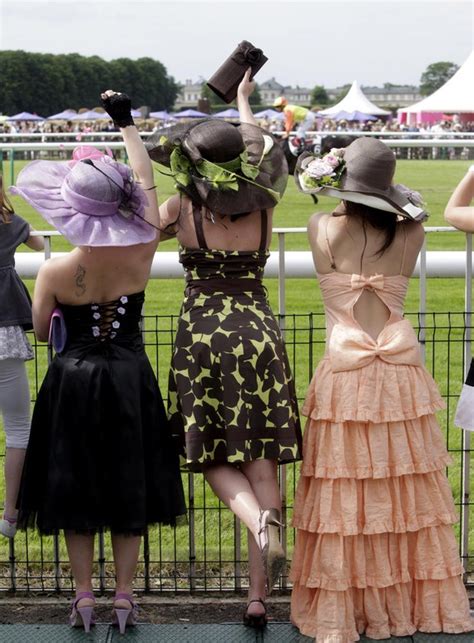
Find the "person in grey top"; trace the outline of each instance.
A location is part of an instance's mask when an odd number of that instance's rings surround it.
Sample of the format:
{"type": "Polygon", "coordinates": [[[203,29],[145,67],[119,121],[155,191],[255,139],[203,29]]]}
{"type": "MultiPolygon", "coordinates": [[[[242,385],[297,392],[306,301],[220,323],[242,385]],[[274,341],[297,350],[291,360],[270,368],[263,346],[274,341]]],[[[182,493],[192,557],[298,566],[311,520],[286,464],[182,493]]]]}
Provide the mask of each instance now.
{"type": "Polygon", "coordinates": [[[23,243],[35,250],[42,250],[44,246],[44,237],[31,235],[32,228],[26,221],[14,213],[13,209],[4,192],[2,176],[0,174],[0,407],[6,434],[6,448],[4,464],[5,476],[5,496],[3,517],[0,521],[0,534],[12,539],[16,532],[16,520],[17,516],[16,501],[30,429],[30,396],[25,361],[33,358],[33,351],[24,331],[32,328],[31,301],[27,290],[16,272],[14,256],[17,247],[23,243]]]}

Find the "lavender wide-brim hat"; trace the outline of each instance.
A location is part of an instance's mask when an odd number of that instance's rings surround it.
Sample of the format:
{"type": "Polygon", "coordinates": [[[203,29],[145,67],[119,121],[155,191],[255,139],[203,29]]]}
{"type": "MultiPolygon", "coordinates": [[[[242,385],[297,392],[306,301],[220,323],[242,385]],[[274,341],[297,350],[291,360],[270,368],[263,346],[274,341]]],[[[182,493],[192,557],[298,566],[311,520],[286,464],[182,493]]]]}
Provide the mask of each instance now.
{"type": "Polygon", "coordinates": [[[133,179],[132,173],[129,167],[106,156],[98,158],[83,158],[79,161],[33,161],[23,168],[19,174],[15,185],[10,188],[11,193],[22,197],[65,237],[75,246],[128,246],[150,242],[156,238],[156,229],[144,220],[144,209],[148,203],[146,194],[133,179]]]}

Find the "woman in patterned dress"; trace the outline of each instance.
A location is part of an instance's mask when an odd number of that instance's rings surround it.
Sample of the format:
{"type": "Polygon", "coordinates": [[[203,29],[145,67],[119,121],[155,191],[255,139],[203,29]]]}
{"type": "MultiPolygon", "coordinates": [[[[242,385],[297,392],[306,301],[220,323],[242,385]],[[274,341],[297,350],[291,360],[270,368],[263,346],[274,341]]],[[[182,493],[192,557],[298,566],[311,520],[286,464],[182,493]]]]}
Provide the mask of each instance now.
{"type": "Polygon", "coordinates": [[[185,270],[186,288],[173,352],[169,388],[169,413],[173,429],[181,438],[185,452],[184,469],[202,472],[215,493],[248,528],[250,588],[244,622],[257,628],[266,624],[265,595],[269,593],[284,565],[284,554],[279,539],[281,502],[277,476],[277,464],[300,460],[301,437],[295,389],[279,327],[270,309],[262,280],[270,240],[273,208],[286,187],[287,165],[280,148],[272,137],[258,127],[249,106],[248,98],[254,87],[248,70],[239,87],[237,98],[241,123],[238,127],[215,120],[204,121],[192,126],[180,126],[169,134],[159,132],[149,146],[150,157],[171,167],[179,192],[160,208],[161,228],[175,232],[180,245],[180,260],[185,270]]]}

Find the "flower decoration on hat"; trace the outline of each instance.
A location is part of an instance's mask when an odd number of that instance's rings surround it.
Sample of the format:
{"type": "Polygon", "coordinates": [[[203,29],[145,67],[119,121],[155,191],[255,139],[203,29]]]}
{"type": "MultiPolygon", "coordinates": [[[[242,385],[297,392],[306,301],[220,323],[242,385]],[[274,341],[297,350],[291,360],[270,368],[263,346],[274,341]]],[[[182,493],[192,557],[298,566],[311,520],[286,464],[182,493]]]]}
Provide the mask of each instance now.
{"type": "Polygon", "coordinates": [[[334,187],[339,187],[341,177],[345,169],[344,152],[345,148],[332,148],[330,152],[321,157],[315,157],[307,163],[301,175],[302,184],[307,188],[334,187]]]}
{"type": "Polygon", "coordinates": [[[173,144],[166,136],[162,136],[159,141],[160,145],[173,145],[174,148],[170,155],[170,174],[175,180],[177,187],[187,187],[192,181],[192,177],[207,182],[212,189],[221,190],[239,190],[238,180],[243,180],[265,191],[273,197],[277,203],[280,199],[280,193],[255,181],[259,174],[262,161],[271,149],[274,143],[272,138],[268,136],[263,136],[264,146],[260,159],[257,163],[250,162],[248,150],[244,149],[238,157],[226,162],[216,163],[203,158],[194,164],[183,151],[181,140],[173,144]]]}

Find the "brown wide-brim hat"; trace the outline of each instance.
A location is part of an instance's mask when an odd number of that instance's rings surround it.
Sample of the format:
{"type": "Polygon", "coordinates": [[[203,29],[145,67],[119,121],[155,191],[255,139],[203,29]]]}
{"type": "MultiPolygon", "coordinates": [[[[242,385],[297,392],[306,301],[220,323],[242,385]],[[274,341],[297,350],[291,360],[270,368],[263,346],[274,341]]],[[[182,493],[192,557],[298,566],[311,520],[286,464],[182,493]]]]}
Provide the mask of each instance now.
{"type": "Polygon", "coordinates": [[[337,187],[332,186],[310,187],[303,181],[305,171],[308,165],[317,155],[306,152],[299,156],[295,170],[295,181],[300,191],[310,194],[318,194],[358,203],[381,210],[394,213],[413,220],[422,221],[428,217],[428,213],[410,198],[410,190],[402,186],[397,186],[392,183],[396,165],[395,156],[388,146],[379,140],[367,137],[359,137],[345,149],[344,158],[345,166],[337,187]]]}
{"type": "Polygon", "coordinates": [[[278,142],[271,134],[259,127],[248,123],[237,125],[215,119],[205,119],[158,130],[145,144],[151,159],[171,169],[171,174],[175,179],[177,188],[185,193],[192,201],[204,206],[215,214],[234,215],[276,207],[286,188],[288,176],[288,165],[282,149],[278,142]],[[209,172],[219,174],[218,181],[209,172]]]}

